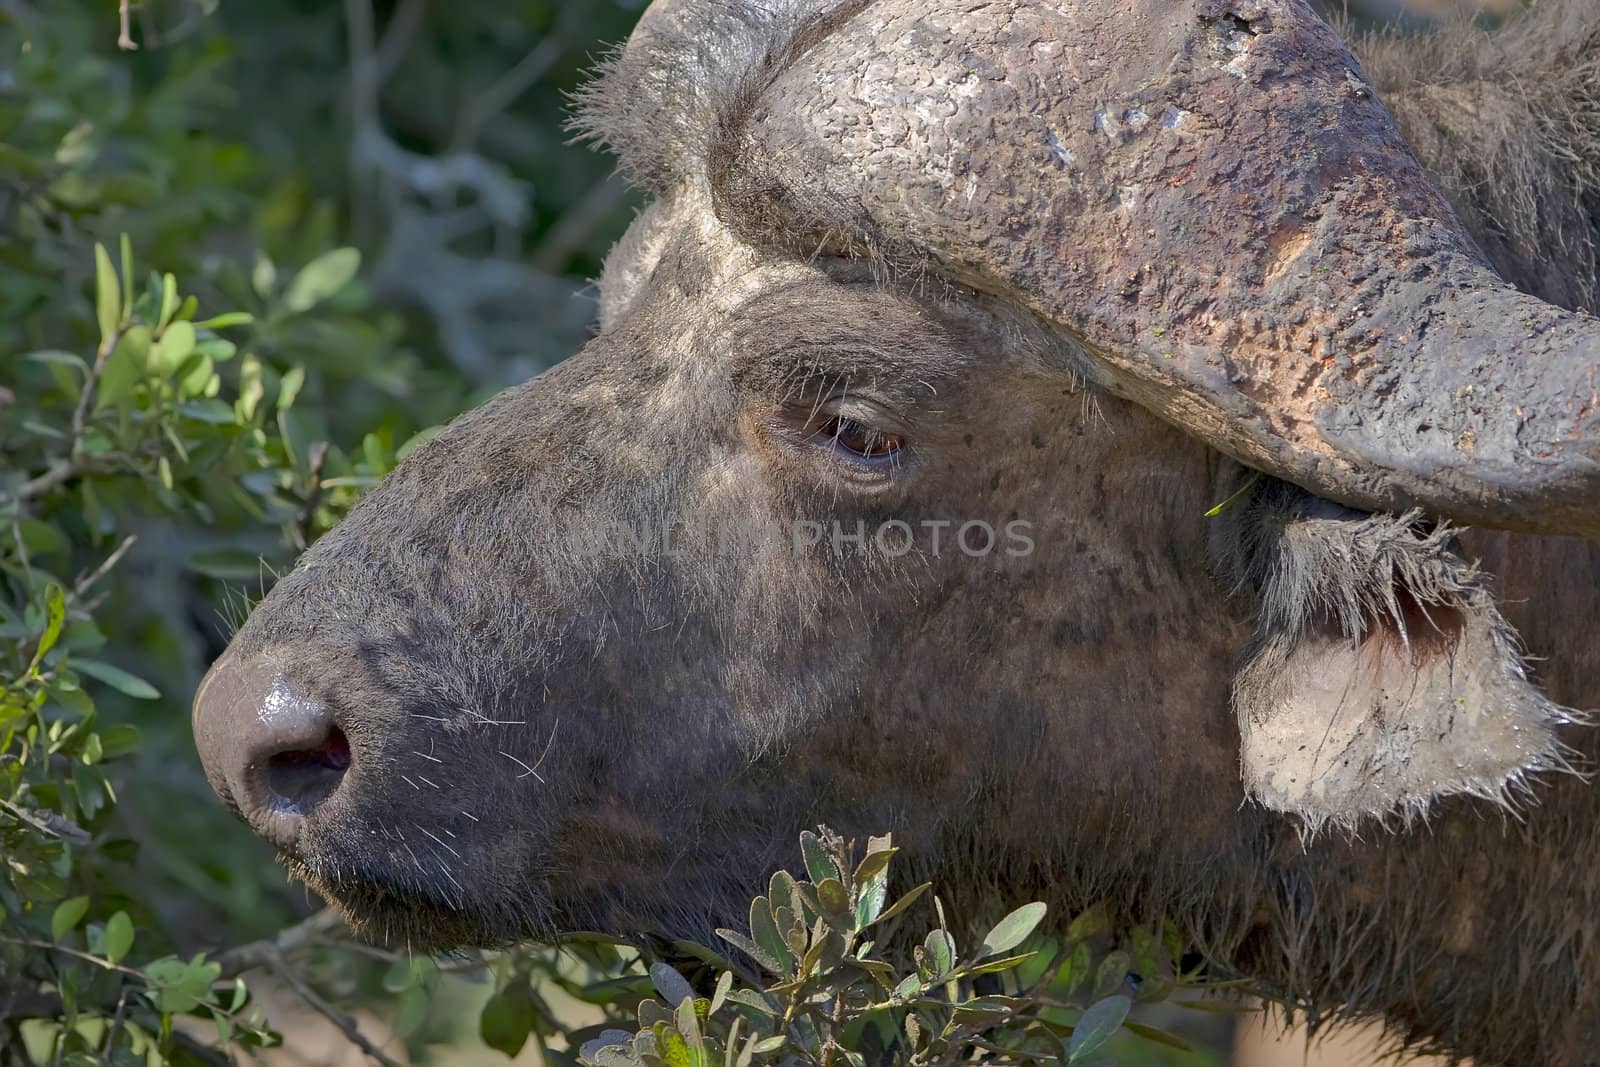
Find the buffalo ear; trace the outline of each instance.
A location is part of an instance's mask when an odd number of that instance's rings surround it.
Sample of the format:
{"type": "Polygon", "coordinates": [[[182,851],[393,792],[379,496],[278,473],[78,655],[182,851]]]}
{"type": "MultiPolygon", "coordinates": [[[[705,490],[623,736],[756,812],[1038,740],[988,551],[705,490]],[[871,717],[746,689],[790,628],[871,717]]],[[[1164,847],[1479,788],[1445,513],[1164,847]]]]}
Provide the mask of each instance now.
{"type": "Polygon", "coordinates": [[[1527,773],[1568,767],[1554,727],[1573,718],[1527,680],[1513,631],[1499,613],[1478,570],[1455,553],[1450,529],[1421,530],[1417,515],[1365,515],[1329,504],[1281,483],[1261,495],[1241,522],[1238,563],[1257,598],[1257,632],[1234,681],[1234,705],[1241,734],[1241,769],[1247,792],[1267,808],[1299,815],[1312,831],[1329,822],[1351,828],[1365,816],[1410,818],[1424,813],[1434,798],[1464,793],[1506,804],[1527,773]]]}

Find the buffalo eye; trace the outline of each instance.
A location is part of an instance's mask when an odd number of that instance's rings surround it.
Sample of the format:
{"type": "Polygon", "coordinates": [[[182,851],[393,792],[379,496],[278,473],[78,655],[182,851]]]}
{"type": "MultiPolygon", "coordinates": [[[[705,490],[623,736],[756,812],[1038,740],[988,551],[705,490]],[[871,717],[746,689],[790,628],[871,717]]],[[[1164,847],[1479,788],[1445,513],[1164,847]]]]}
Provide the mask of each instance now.
{"type": "Polygon", "coordinates": [[[827,444],[850,457],[874,463],[892,460],[904,447],[905,439],[903,435],[875,428],[857,419],[841,415],[835,415],[824,420],[813,433],[817,442],[827,444]]]}

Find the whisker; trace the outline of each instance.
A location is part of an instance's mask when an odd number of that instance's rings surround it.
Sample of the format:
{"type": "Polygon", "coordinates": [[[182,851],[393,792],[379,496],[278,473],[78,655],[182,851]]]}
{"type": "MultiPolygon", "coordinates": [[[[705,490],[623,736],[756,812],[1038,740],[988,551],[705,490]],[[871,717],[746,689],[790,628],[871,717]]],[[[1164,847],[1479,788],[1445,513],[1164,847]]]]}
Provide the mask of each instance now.
{"type": "Polygon", "coordinates": [[[527,772],[518,776],[518,780],[531,776],[535,778],[543,785],[544,779],[538,774],[536,770],[515,756],[502,750],[499,754],[511,760],[527,772]]]}
{"type": "Polygon", "coordinates": [[[451,854],[460,860],[461,855],[449,845],[426,828],[418,827],[421,832],[451,853],[451,854]]]}
{"type": "Polygon", "coordinates": [[[508,726],[526,725],[525,720],[495,720],[487,717],[473,709],[461,706],[458,710],[485,725],[508,726]]]}
{"type": "MultiPolygon", "coordinates": [[[[560,720],[558,717],[553,724],[552,731],[545,748],[534,765],[530,770],[538,777],[536,773],[538,767],[542,766],[551,750],[560,724],[560,720]]],[[[543,783],[542,777],[538,779],[543,783]]]]}

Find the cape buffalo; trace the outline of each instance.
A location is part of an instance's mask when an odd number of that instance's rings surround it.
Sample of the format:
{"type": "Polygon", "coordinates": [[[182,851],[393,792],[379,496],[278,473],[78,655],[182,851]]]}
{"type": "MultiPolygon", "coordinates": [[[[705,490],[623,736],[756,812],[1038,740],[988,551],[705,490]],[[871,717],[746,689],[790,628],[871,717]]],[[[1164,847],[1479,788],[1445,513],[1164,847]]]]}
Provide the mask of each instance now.
{"type": "Polygon", "coordinates": [[[437,944],[502,942],[574,928],[695,936],[737,921],[803,826],[895,835],[968,915],[1039,897],[1059,915],[1109,895],[1136,917],[1167,913],[1214,959],[1316,1012],[1381,1017],[1401,1039],[1494,1064],[1600,1063],[1600,793],[1579,774],[1599,745],[1582,721],[1600,686],[1600,322],[1592,317],[1600,194],[1600,2],[1550,4],[1486,42],[1373,42],[1366,72],[1303,0],[1130,0],[1114,4],[949,0],[660,0],[584,100],[584,122],[654,199],[608,260],[598,336],[571,360],[461,417],[374,490],[270,592],[200,688],[193,721],[216,791],[369,935],[437,944]]]}

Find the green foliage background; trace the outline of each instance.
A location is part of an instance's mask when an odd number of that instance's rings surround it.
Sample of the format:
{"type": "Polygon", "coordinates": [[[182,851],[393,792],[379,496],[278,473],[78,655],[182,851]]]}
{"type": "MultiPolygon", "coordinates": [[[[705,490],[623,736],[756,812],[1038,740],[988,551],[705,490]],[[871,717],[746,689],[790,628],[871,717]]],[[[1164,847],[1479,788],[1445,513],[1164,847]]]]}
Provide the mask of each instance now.
{"type": "MultiPolygon", "coordinates": [[[[304,892],[288,885],[265,847],[213,802],[188,731],[188,695],[252,597],[421,431],[570,352],[586,337],[592,306],[582,292],[634,207],[603,158],[565,146],[563,99],[605,44],[625,37],[638,11],[613,3],[323,4],[253,0],[212,10],[188,0],[148,0],[130,13],[136,52],[118,50],[118,9],[108,2],[0,0],[0,589],[0,842],[5,933],[141,962],[267,938],[306,915],[304,892]],[[118,305],[107,328],[95,281],[97,241],[106,248],[118,305]],[[162,309],[167,272],[201,310],[162,309]],[[76,434],[73,423],[86,376],[107,355],[76,434]],[[181,323],[223,312],[248,314],[197,332],[181,323]],[[58,484],[33,492],[60,464],[71,468],[58,484]]],[[[7,997],[68,960],[0,943],[0,1017],[7,997]]],[[[381,993],[382,971],[330,957],[318,978],[346,994],[381,993]]],[[[0,1023],[0,1060],[17,1056],[17,1041],[0,1023]]],[[[428,1013],[414,1010],[408,1033],[425,1041],[428,1013]]]]}
{"type": "MultiPolygon", "coordinates": [[[[399,1040],[369,1055],[455,1061],[463,1042],[488,1058],[532,1046],[549,1062],[570,1062],[585,1033],[559,1033],[552,1018],[583,1003],[617,1035],[662,1025],[735,1048],[721,1022],[686,1017],[658,970],[659,1010],[636,952],[602,943],[437,962],[352,944],[275,866],[270,851],[216,804],[192,749],[188,697],[254,596],[427,429],[576,349],[591,329],[587,282],[638,206],[602,157],[566,145],[564,98],[608,44],[625,38],[640,6],[627,0],[512,0],[490,3],[144,0],[127,15],[135,51],[118,49],[119,9],[107,0],[0,0],[0,1063],[209,1062],[278,1040],[235,976],[269,974],[366,1046],[345,1011],[362,1004],[387,1017],[399,1040]]],[[[1119,982],[1133,963],[1112,951],[1097,995],[1125,1013],[1119,982]]],[[[827,983],[838,959],[807,977],[785,956],[786,981],[827,983]]],[[[1130,1053],[1140,1062],[1213,1062],[1169,1051],[1130,1053]]],[[[833,935],[800,927],[801,954],[833,935]]],[[[753,1054],[758,1062],[778,1062],[782,1041],[753,1054]]]]}

